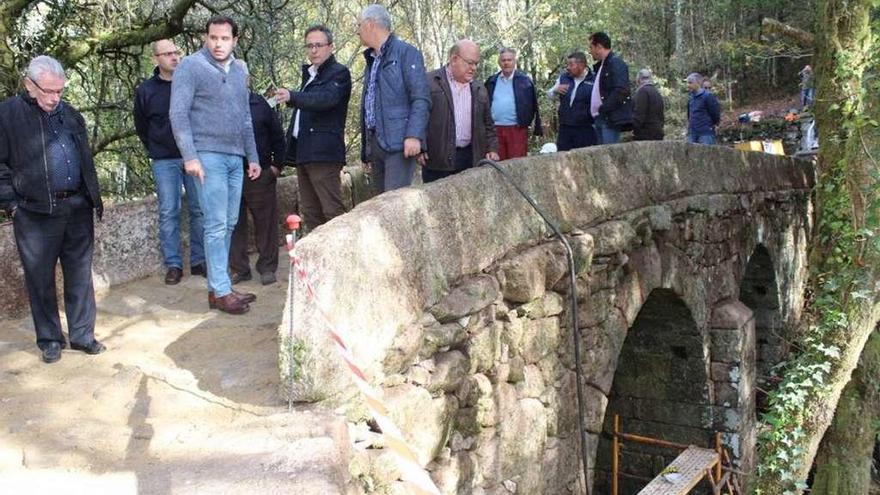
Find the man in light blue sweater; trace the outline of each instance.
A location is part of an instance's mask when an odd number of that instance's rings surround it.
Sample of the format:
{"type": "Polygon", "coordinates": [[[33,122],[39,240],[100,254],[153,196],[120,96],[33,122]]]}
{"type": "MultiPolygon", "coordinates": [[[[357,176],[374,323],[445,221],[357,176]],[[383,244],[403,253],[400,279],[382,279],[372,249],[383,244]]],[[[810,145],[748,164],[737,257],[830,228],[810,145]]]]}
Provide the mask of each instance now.
{"type": "Polygon", "coordinates": [[[183,158],[186,173],[196,178],[196,195],[204,215],[204,244],[208,269],[209,306],[231,314],[246,313],[256,296],[234,291],[228,273],[228,260],[232,234],[238,219],[242,187],[242,158],[246,156],[248,163],[248,177],[253,180],[259,177],[261,171],[253,133],[245,69],[239,64],[235,64],[232,52],[238,40],[238,26],[230,17],[214,16],[206,23],[205,46],[194,54],[183,59],[176,70],[172,85],[169,116],[175,140],[183,158]]]}

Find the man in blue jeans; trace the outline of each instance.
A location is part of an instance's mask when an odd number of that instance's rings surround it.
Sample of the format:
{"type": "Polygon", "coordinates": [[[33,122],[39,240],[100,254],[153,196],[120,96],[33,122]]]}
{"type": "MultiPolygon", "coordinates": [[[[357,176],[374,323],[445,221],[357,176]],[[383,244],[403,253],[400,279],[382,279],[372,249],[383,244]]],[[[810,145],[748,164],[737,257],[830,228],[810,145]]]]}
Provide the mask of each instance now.
{"type": "Polygon", "coordinates": [[[200,205],[205,216],[204,233],[208,270],[208,303],[210,308],[233,314],[243,314],[249,310],[249,304],[257,298],[253,294],[239,293],[233,290],[228,270],[229,251],[233,232],[238,219],[243,180],[242,158],[246,157],[248,178],[255,181],[261,173],[252,125],[246,70],[239,64],[233,63],[235,58],[232,53],[238,39],[238,26],[230,17],[216,16],[207,21],[204,47],[194,54],[183,59],[175,72],[172,84],[170,118],[174,137],[183,158],[185,171],[196,179],[195,186],[200,205]]]}
{"type": "Polygon", "coordinates": [[[593,118],[599,144],[614,144],[619,142],[623,131],[628,131],[632,129],[632,103],[628,67],[624,60],[613,52],[610,37],[605,32],[596,32],[589,37],[589,51],[592,57],[596,62],[593,67],[595,78],[590,97],[590,112],[593,118]]]}
{"type": "Polygon", "coordinates": [[[721,111],[719,102],[713,94],[702,87],[703,76],[698,73],[691,73],[686,79],[689,95],[687,111],[688,117],[688,142],[709,145],[714,145],[716,141],[715,128],[720,121],[721,111]]]}
{"type": "Polygon", "coordinates": [[[153,57],[156,64],[153,76],[138,86],[135,93],[134,110],[134,120],[137,133],[151,160],[158,201],[159,217],[159,239],[166,269],[165,284],[174,285],[181,281],[183,262],[180,250],[180,232],[181,186],[185,187],[189,212],[190,258],[191,275],[207,276],[203,244],[203,216],[195,195],[195,185],[191,176],[184,174],[182,158],[174,140],[168,115],[170,103],[172,77],[180,58],[180,52],[172,40],[164,39],[153,43],[153,57]]]}

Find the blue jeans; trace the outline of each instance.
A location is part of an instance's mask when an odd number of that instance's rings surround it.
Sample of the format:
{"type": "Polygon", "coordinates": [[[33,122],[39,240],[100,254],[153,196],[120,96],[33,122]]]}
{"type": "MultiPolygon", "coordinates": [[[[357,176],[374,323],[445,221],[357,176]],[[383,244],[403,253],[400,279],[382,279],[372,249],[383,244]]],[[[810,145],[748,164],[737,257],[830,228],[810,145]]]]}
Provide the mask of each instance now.
{"type": "Polygon", "coordinates": [[[610,126],[607,121],[605,116],[601,114],[595,117],[594,126],[595,127],[597,140],[599,145],[608,144],[612,144],[619,143],[621,135],[620,131],[610,126]]]}
{"type": "Polygon", "coordinates": [[[813,104],[815,93],[815,88],[810,88],[806,89],[801,89],[801,98],[802,108],[812,106],[813,104]]]}
{"type": "Polygon", "coordinates": [[[194,179],[195,188],[200,205],[204,214],[204,244],[206,251],[208,288],[218,297],[222,297],[232,292],[232,286],[228,271],[228,262],[232,235],[238,220],[243,181],[243,160],[241,156],[214,152],[198,152],[199,158],[205,175],[204,182],[194,179]]]}
{"type": "Polygon", "coordinates": [[[698,135],[688,134],[688,143],[701,144],[708,145],[712,145],[716,144],[716,138],[714,134],[706,134],[698,135]]]}
{"type": "Polygon", "coordinates": [[[205,261],[203,242],[204,235],[202,211],[199,206],[194,187],[194,178],[184,173],[182,159],[158,159],[152,161],[152,166],[158,201],[159,219],[159,240],[165,266],[169,268],[173,267],[182,268],[183,264],[180,249],[180,231],[181,187],[185,187],[189,216],[190,266],[202,265],[205,261]]]}

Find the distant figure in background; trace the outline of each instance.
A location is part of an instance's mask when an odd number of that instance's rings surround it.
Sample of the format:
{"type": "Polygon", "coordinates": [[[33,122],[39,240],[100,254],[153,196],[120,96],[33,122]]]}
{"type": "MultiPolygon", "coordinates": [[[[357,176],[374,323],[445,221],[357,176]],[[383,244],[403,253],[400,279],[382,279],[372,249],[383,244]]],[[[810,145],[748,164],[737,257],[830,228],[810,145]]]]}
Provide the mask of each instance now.
{"type": "Polygon", "coordinates": [[[498,63],[501,70],[486,80],[485,85],[488,92],[491,106],[491,112],[499,143],[499,160],[526,156],[528,152],[528,128],[534,120],[534,136],[543,136],[543,129],[539,109],[536,89],[532,79],[523,72],[516,69],[517,60],[515,49],[503,48],[499,51],[498,63]]]}
{"type": "Polygon", "coordinates": [[[664,102],[662,97],[654,85],[652,71],[648,69],[643,69],[638,72],[636,81],[638,86],[633,98],[634,105],[633,116],[633,136],[635,141],[656,140],[663,140],[665,116],[664,102]]]}
{"type": "Polygon", "coordinates": [[[59,316],[56,289],[56,266],[60,260],[64,286],[64,302],[70,348],[90,354],[100,354],[106,347],[95,339],[96,306],[92,275],[95,212],[100,220],[103,209],[97,175],[88,141],[88,133],[82,115],[62,99],[67,81],[64,69],[58,61],[48,56],[39,56],[30,61],[23,82],[26,90],[0,103],[0,207],[11,217],[16,244],[21,261],[36,335],[36,342],[45,363],[53,363],[61,358],[62,348],[67,347],[59,316]]]}
{"type": "Polygon", "coordinates": [[[347,115],[352,86],[350,71],[334,58],[333,32],[324,25],[316,25],[308,28],[305,35],[305,46],[309,63],[302,66],[302,80],[298,91],[279,89],[276,94],[279,102],[286,102],[295,109],[288,132],[287,159],[296,165],[300,201],[299,210],[309,231],[345,212],[341,196],[341,172],[346,161],[344,136],[347,115]]]}
{"type": "Polygon", "coordinates": [[[479,47],[471,40],[464,39],[457,42],[449,51],[447,64],[427,75],[432,101],[428,124],[427,151],[419,157],[419,163],[423,165],[422,173],[423,183],[429,183],[452,175],[473,167],[482,159],[498,160],[498,142],[490,113],[488,92],[481,82],[474,80],[480,59],[479,47]]]}
{"type": "Polygon", "coordinates": [[[713,85],[711,78],[707,77],[706,76],[703,80],[702,84],[702,88],[708,91],[712,91],[713,85]]]}
{"type": "Polygon", "coordinates": [[[703,76],[698,73],[691,73],[686,79],[689,95],[687,111],[688,119],[688,143],[694,143],[712,145],[716,143],[715,127],[720,123],[721,109],[717,98],[709,91],[702,88],[703,76]]]}
{"type": "Polygon", "coordinates": [[[390,15],[386,8],[377,4],[370,4],[363,9],[358,19],[357,32],[362,44],[367,47],[363,52],[366,60],[361,107],[362,153],[361,158],[367,169],[371,170],[374,188],[379,193],[411,185],[417,158],[423,150],[426,142],[426,131],[431,102],[422,53],[417,48],[399,39],[392,31],[392,23],[390,15]]]}
{"type": "Polygon", "coordinates": [[[814,101],[815,89],[814,75],[810,65],[805,65],[803,69],[799,73],[801,80],[801,97],[802,109],[812,107],[814,101]]]}
{"type": "Polygon", "coordinates": [[[589,37],[589,50],[592,57],[596,62],[592,68],[595,74],[595,83],[590,100],[590,111],[594,119],[599,144],[611,144],[620,142],[620,133],[632,129],[632,105],[628,66],[625,61],[616,55],[612,50],[610,37],[605,32],[596,32],[589,37]]]}
{"type": "Polygon", "coordinates": [[[207,276],[204,249],[203,214],[198,204],[193,177],[184,173],[183,160],[174,139],[169,118],[172,78],[180,59],[180,51],[172,40],[164,39],[153,43],[154,75],[136,88],[134,104],[134,122],[137,133],[151,160],[157,197],[159,220],[159,241],[166,269],[165,284],[172,285],[179,283],[182,277],[183,262],[180,250],[180,234],[181,186],[185,189],[189,214],[190,270],[192,275],[207,276]]]}
{"type": "MultiPolygon", "coordinates": [[[[251,91],[249,95],[249,102],[253,130],[261,172],[255,181],[243,176],[243,182],[238,221],[234,229],[231,242],[229,264],[232,273],[231,282],[235,284],[252,278],[247,250],[249,232],[247,214],[248,210],[253,218],[254,242],[258,255],[256,266],[262,285],[275,284],[278,261],[278,229],[279,219],[276,190],[277,181],[284,158],[285,147],[284,132],[278,115],[262,96],[251,91]]],[[[246,64],[240,60],[236,60],[245,71],[249,74],[246,64]]],[[[243,170],[248,169],[246,160],[242,159],[243,170]]],[[[252,80],[248,75],[248,86],[252,80]]]]}
{"type": "Polygon", "coordinates": [[[591,96],[594,92],[594,76],[587,67],[586,56],[583,52],[573,52],[567,56],[567,68],[558,78],[554,86],[549,89],[547,93],[550,98],[558,97],[559,101],[558,114],[559,128],[556,142],[558,151],[563,151],[596,145],[598,141],[593,116],[590,111],[590,102],[591,96]]]}

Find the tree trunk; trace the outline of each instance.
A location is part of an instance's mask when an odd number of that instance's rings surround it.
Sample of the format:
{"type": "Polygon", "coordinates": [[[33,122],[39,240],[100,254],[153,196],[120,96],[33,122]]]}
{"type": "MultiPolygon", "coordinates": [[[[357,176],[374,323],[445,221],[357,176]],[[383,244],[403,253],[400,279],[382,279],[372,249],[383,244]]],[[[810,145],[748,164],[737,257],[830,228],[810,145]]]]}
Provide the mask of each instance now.
{"type": "Polygon", "coordinates": [[[880,420],[880,329],[875,329],[864,350],[858,367],[853,374],[852,380],[846,386],[839,401],[833,422],[822,441],[816,459],[816,474],[812,488],[811,495],[865,494],[869,493],[871,478],[871,468],[876,437],[876,422],[880,420]]]}
{"type": "Polygon", "coordinates": [[[802,490],[820,441],[832,420],[839,399],[880,316],[880,168],[875,157],[880,157],[880,130],[869,121],[880,116],[880,96],[875,77],[866,70],[875,70],[877,62],[870,25],[872,0],[820,0],[815,67],[817,78],[816,119],[821,140],[815,193],[816,221],[811,244],[809,294],[804,338],[799,342],[800,353],[791,361],[777,392],[773,395],[767,418],[771,428],[761,437],[759,473],[755,486],[762,495],[792,493],[802,490]]]}

